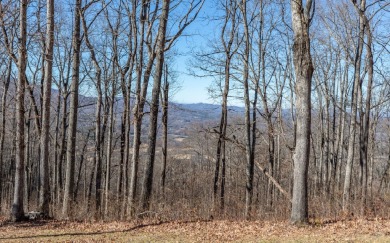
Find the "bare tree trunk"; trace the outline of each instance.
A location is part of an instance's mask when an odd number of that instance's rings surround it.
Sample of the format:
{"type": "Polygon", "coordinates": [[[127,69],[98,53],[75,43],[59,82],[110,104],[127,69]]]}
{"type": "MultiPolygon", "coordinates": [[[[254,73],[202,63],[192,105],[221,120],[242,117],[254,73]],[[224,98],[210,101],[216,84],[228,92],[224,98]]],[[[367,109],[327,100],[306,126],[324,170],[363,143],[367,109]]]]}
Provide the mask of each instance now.
{"type": "Polygon", "coordinates": [[[162,106],[162,132],[163,136],[162,149],[162,161],[161,182],[161,191],[164,197],[165,197],[165,189],[166,173],[167,157],[168,147],[167,149],[168,143],[168,120],[169,90],[168,71],[168,67],[166,64],[165,66],[164,81],[163,85],[162,106]]]}
{"type": "MultiPolygon", "coordinates": [[[[91,130],[88,130],[87,136],[80,155],[80,159],[79,166],[77,172],[77,176],[75,182],[75,188],[73,192],[73,198],[77,199],[78,196],[80,180],[82,172],[83,164],[84,164],[85,156],[86,151],[90,136],[91,130]]],[[[85,165],[84,165],[85,168],[87,166],[85,165]]],[[[84,183],[84,187],[85,189],[85,185],[84,183]]]]}
{"type": "Polygon", "coordinates": [[[123,157],[122,180],[118,179],[118,195],[122,191],[123,196],[122,201],[121,217],[122,219],[126,212],[127,202],[127,192],[128,186],[129,168],[130,146],[130,115],[131,97],[130,92],[131,94],[131,88],[132,74],[130,73],[128,80],[128,85],[124,84],[124,80],[122,85],[123,93],[126,98],[124,100],[125,104],[123,116],[124,116],[124,121],[123,123],[124,127],[123,131],[124,133],[123,137],[124,141],[123,147],[124,145],[123,157]]]}
{"type": "Polygon", "coordinates": [[[243,66],[244,64],[243,73],[244,96],[245,110],[245,144],[246,164],[247,162],[246,171],[246,191],[245,210],[244,215],[246,219],[250,218],[252,202],[253,192],[254,161],[254,158],[252,157],[251,132],[250,108],[249,85],[248,78],[249,80],[249,59],[250,45],[249,28],[247,20],[247,0],[242,0],[240,7],[241,11],[243,15],[243,22],[245,47],[243,55],[243,66]]]}
{"type": "Polygon", "coordinates": [[[55,118],[56,127],[55,125],[54,147],[54,157],[53,166],[54,168],[52,173],[53,183],[52,181],[53,186],[52,191],[52,196],[51,200],[53,204],[54,208],[55,206],[56,208],[58,203],[56,199],[57,198],[57,194],[59,191],[58,184],[58,165],[59,145],[59,134],[60,122],[61,102],[61,96],[62,92],[60,88],[57,98],[57,104],[55,118]]]}
{"type": "Polygon", "coordinates": [[[236,18],[237,6],[235,1],[229,1],[229,5],[225,7],[225,16],[224,25],[222,29],[221,36],[221,40],[225,57],[224,70],[224,83],[222,97],[222,101],[221,114],[219,126],[219,134],[217,146],[216,161],[215,169],[214,173],[213,194],[213,210],[216,211],[218,207],[218,202],[217,197],[219,176],[220,164],[222,162],[221,188],[220,197],[220,210],[222,213],[224,209],[225,179],[226,162],[225,149],[225,144],[228,112],[227,108],[227,104],[230,85],[230,78],[231,60],[236,51],[232,51],[232,48],[236,31],[236,18]],[[225,40],[225,36],[229,22],[230,22],[230,30],[227,41],[225,40]]]}
{"type": "MultiPolygon", "coordinates": [[[[343,193],[343,201],[342,206],[344,213],[349,211],[351,183],[352,173],[352,168],[354,157],[355,140],[356,132],[356,126],[357,106],[359,98],[359,91],[360,80],[361,58],[363,49],[364,27],[364,23],[363,18],[359,15],[359,34],[358,41],[354,63],[354,76],[353,91],[351,103],[352,109],[351,114],[349,134],[350,135],[348,143],[348,147],[346,167],[344,186],[343,193]]],[[[361,0],[361,6],[363,10],[365,7],[365,0],[361,0]]]]}
{"type": "MultiPolygon", "coordinates": [[[[375,150],[374,150],[376,143],[375,145],[376,140],[375,135],[377,130],[379,117],[379,110],[381,110],[377,108],[374,114],[373,119],[373,120],[370,125],[370,141],[369,145],[370,155],[370,159],[369,157],[370,163],[368,169],[368,175],[367,182],[369,190],[369,194],[368,199],[369,197],[369,203],[372,204],[373,200],[373,185],[374,165],[374,158],[375,150]]],[[[381,93],[384,94],[384,93],[385,92],[381,93]]]]}
{"type": "MultiPolygon", "coordinates": [[[[252,116],[252,120],[251,123],[253,124],[249,124],[247,125],[251,126],[252,131],[251,151],[251,155],[250,157],[252,161],[250,162],[254,164],[255,155],[256,149],[256,143],[257,139],[256,135],[257,129],[257,108],[258,94],[259,93],[255,92],[253,100],[252,116]]],[[[256,91],[259,87],[259,83],[257,81],[255,85],[255,89],[256,91]]],[[[272,137],[272,145],[274,148],[274,140],[272,137]]],[[[248,213],[248,218],[250,215],[250,210],[248,213]]],[[[274,159],[273,156],[272,159],[274,159]]]]}
{"type": "MultiPolygon", "coordinates": [[[[118,212],[122,218],[126,210],[127,197],[125,199],[127,192],[127,186],[129,151],[130,121],[130,97],[132,77],[132,73],[134,65],[135,55],[135,50],[132,41],[137,38],[137,34],[135,30],[136,21],[135,16],[136,6],[132,6],[133,9],[126,8],[130,25],[130,32],[127,37],[128,39],[128,54],[127,60],[123,67],[120,62],[121,56],[118,50],[118,33],[121,26],[122,16],[120,13],[118,15],[115,26],[112,25],[109,17],[107,11],[105,11],[106,19],[112,34],[113,56],[113,68],[118,68],[120,75],[120,86],[122,91],[124,107],[122,115],[121,129],[121,133],[120,137],[121,141],[120,148],[120,161],[118,169],[118,175],[116,193],[117,191],[117,203],[119,204],[123,194],[122,208],[118,212]],[[128,79],[128,83],[126,83],[126,74],[130,71],[128,79]]],[[[122,8],[120,4],[119,8],[119,13],[122,8]]],[[[137,5],[134,1],[131,5],[137,5]]]]}
{"type": "Polygon", "coordinates": [[[41,123],[39,118],[40,118],[37,102],[36,102],[34,94],[34,85],[30,85],[30,84],[26,76],[25,77],[25,88],[27,89],[29,98],[32,106],[32,111],[34,112],[34,116],[35,126],[38,137],[39,139],[41,135],[41,123]]]}
{"type": "Polygon", "coordinates": [[[115,70],[113,66],[113,75],[111,97],[110,99],[109,116],[108,134],[107,149],[106,171],[105,180],[105,199],[104,216],[107,217],[108,215],[109,193],[110,189],[111,169],[113,144],[114,122],[114,113],[115,91],[116,88],[115,85],[116,80],[115,75],[115,70]]]}
{"type": "Polygon", "coordinates": [[[12,221],[20,221],[24,219],[24,210],[23,199],[24,181],[23,179],[25,171],[24,162],[24,151],[25,147],[24,138],[24,98],[25,94],[24,90],[25,86],[25,78],[27,51],[26,52],[27,28],[27,12],[28,0],[20,0],[20,20],[19,31],[20,33],[18,47],[18,79],[16,103],[16,139],[17,143],[16,148],[16,165],[15,178],[14,195],[11,213],[11,217],[12,221]]]}
{"type": "Polygon", "coordinates": [[[130,145],[130,130],[131,132],[130,123],[130,117],[131,95],[131,91],[132,73],[134,65],[134,54],[130,54],[133,56],[129,58],[127,67],[132,66],[126,70],[121,69],[121,83],[122,91],[124,98],[124,107],[122,127],[121,142],[121,166],[119,175],[117,188],[118,198],[118,202],[119,204],[119,199],[123,194],[122,201],[122,205],[120,217],[122,218],[126,212],[127,202],[127,191],[128,187],[129,167],[130,145]],[[128,81],[127,85],[126,82],[125,75],[128,70],[131,70],[129,74],[128,81]]]}
{"type": "Polygon", "coordinates": [[[54,0],[47,0],[47,20],[46,39],[45,44],[46,48],[45,53],[45,67],[43,103],[42,118],[41,147],[40,151],[41,153],[40,174],[40,178],[39,207],[41,212],[45,217],[49,217],[50,190],[49,192],[49,146],[50,124],[50,115],[51,93],[52,76],[53,56],[54,34],[54,0]]]}
{"type": "MultiPolygon", "coordinates": [[[[63,192],[64,184],[64,165],[66,150],[66,142],[68,113],[68,98],[70,94],[69,88],[69,84],[71,71],[71,61],[72,49],[70,48],[71,44],[70,44],[68,49],[68,43],[66,43],[67,48],[64,54],[65,61],[57,60],[59,72],[59,80],[58,87],[60,90],[60,94],[62,102],[61,113],[61,125],[60,134],[61,140],[59,146],[59,151],[57,161],[57,182],[56,180],[57,188],[57,196],[56,200],[58,205],[60,205],[62,201],[63,192]]],[[[56,54],[61,56],[62,50],[56,48],[57,52],[56,54]]],[[[61,213],[59,209],[59,216],[61,213]]]]}
{"type": "Polygon", "coordinates": [[[66,145],[67,119],[68,115],[67,108],[67,100],[68,94],[63,94],[63,98],[62,100],[63,104],[61,114],[62,123],[61,126],[61,133],[62,135],[58,158],[57,183],[58,183],[57,188],[58,188],[57,195],[57,203],[60,204],[63,186],[63,166],[65,158],[66,150],[66,145]]]}
{"type": "MultiPolygon", "coordinates": [[[[366,46],[367,66],[368,76],[368,80],[366,92],[366,98],[365,111],[360,114],[364,116],[361,123],[362,128],[360,146],[361,151],[361,155],[362,177],[362,214],[364,215],[367,202],[368,171],[368,154],[370,134],[371,126],[370,127],[371,109],[371,104],[374,68],[373,54],[372,49],[372,42],[373,38],[371,30],[370,23],[364,11],[358,11],[359,15],[363,18],[365,28],[366,28],[367,41],[366,46]]],[[[360,105],[363,107],[363,104],[360,105]]]]}
{"type": "Polygon", "coordinates": [[[339,113],[340,111],[339,127],[338,132],[337,153],[337,159],[336,176],[336,180],[337,190],[341,190],[341,177],[342,163],[344,155],[344,136],[345,132],[346,116],[346,111],[345,113],[346,107],[347,94],[346,89],[347,89],[348,73],[348,66],[347,66],[342,79],[342,83],[340,85],[341,92],[340,97],[341,99],[339,113]]]}
{"type": "Polygon", "coordinates": [[[30,106],[28,110],[28,114],[25,118],[24,130],[25,132],[25,145],[24,156],[25,160],[24,165],[25,165],[24,182],[24,209],[28,211],[29,209],[29,205],[31,193],[33,185],[34,169],[33,171],[34,164],[30,159],[30,146],[31,138],[30,133],[31,129],[31,119],[32,107],[30,106]]]}
{"type": "Polygon", "coordinates": [[[294,179],[291,218],[291,222],[294,224],[308,223],[308,196],[307,192],[308,184],[308,169],[310,157],[310,144],[311,122],[311,85],[313,70],[314,70],[310,52],[310,43],[309,28],[311,20],[312,2],[311,0],[306,1],[306,5],[304,8],[301,0],[291,0],[292,21],[294,34],[293,58],[296,82],[295,90],[296,94],[296,113],[297,125],[296,144],[293,157],[294,165],[294,179]]]}
{"type": "Polygon", "coordinates": [[[326,86],[325,90],[326,94],[325,101],[325,121],[326,123],[324,135],[325,142],[324,140],[325,154],[324,163],[325,161],[324,168],[324,189],[326,194],[329,193],[330,186],[329,183],[329,175],[331,174],[331,170],[330,149],[330,122],[330,113],[329,108],[330,110],[329,94],[327,93],[329,89],[326,86]]]}
{"type": "MultiPolygon", "coordinates": [[[[277,80],[276,82],[277,87],[275,95],[269,94],[273,88],[269,87],[270,83],[266,74],[267,72],[267,65],[266,60],[268,45],[270,41],[267,36],[271,34],[274,29],[273,25],[266,33],[265,8],[266,4],[269,4],[265,1],[261,0],[259,8],[258,25],[257,49],[258,57],[257,66],[258,74],[255,72],[253,73],[254,77],[255,92],[254,102],[257,103],[257,95],[260,95],[262,103],[262,111],[258,113],[265,119],[267,127],[268,161],[268,169],[270,176],[276,176],[277,167],[276,166],[275,135],[275,127],[273,121],[273,115],[277,108],[282,97],[282,92],[285,80],[282,84],[279,84],[277,80]],[[270,97],[275,97],[276,101],[272,104],[270,97]],[[281,89],[278,91],[278,85],[281,85],[281,89]]],[[[270,179],[267,181],[267,194],[266,196],[267,204],[272,207],[275,195],[274,193],[275,187],[270,179]]],[[[255,148],[256,140],[255,134],[256,126],[255,122],[258,109],[254,103],[254,109],[253,117],[252,132],[254,137],[252,139],[252,147],[255,148]]],[[[278,66],[274,66],[272,71],[275,72],[278,66]]],[[[284,76],[286,76],[286,72],[285,70],[284,76]]],[[[254,157],[254,151],[252,151],[254,157]]]]}
{"type": "Polygon", "coordinates": [[[101,147],[101,115],[102,93],[100,85],[101,85],[101,79],[100,68],[97,74],[97,81],[98,97],[96,105],[96,111],[95,138],[95,146],[94,157],[95,175],[96,179],[95,182],[95,217],[99,217],[101,213],[101,184],[102,184],[101,180],[102,170],[101,147]]]}
{"type": "MultiPolygon", "coordinates": [[[[225,207],[225,197],[226,177],[226,142],[227,141],[223,140],[221,150],[221,180],[220,199],[221,203],[220,205],[220,209],[221,213],[224,213],[225,207]]],[[[224,118],[226,125],[225,123],[224,128],[223,132],[226,136],[227,118],[227,111],[224,115],[226,117],[224,118]]]]}
{"type": "MultiPolygon", "coordinates": [[[[102,145],[101,119],[102,101],[102,92],[99,86],[100,93],[99,91],[98,99],[96,105],[96,113],[95,136],[95,142],[94,159],[93,163],[94,167],[95,181],[95,218],[99,218],[101,214],[102,184],[102,153],[101,149],[102,145]]],[[[92,188],[90,185],[89,194],[91,194],[92,188]]],[[[92,184],[93,178],[91,175],[91,186],[92,184]]],[[[87,197],[90,198],[90,196],[87,197]]]]}
{"type": "Polygon", "coordinates": [[[62,214],[63,218],[70,218],[70,209],[73,202],[74,176],[76,152],[76,137],[77,121],[78,99],[79,76],[80,60],[80,48],[81,44],[80,29],[81,0],[75,0],[74,23],[73,38],[72,49],[73,47],[72,66],[72,72],[71,95],[70,108],[69,119],[68,134],[66,154],[67,159],[65,187],[63,203],[62,214]]]}
{"type": "Polygon", "coordinates": [[[4,182],[3,178],[4,158],[4,148],[6,125],[6,115],[7,95],[8,91],[10,82],[11,81],[12,65],[12,58],[9,58],[8,63],[6,78],[4,81],[2,98],[1,107],[1,119],[0,146],[0,188],[1,186],[0,195],[0,212],[1,210],[3,194],[3,190],[4,186],[3,182],[4,182]]]}
{"type": "MultiPolygon", "coordinates": [[[[95,50],[91,43],[89,39],[88,30],[84,15],[82,15],[81,20],[85,38],[85,42],[90,52],[92,61],[96,72],[95,76],[96,82],[97,95],[95,115],[96,122],[95,123],[95,142],[93,162],[95,177],[95,218],[99,218],[101,213],[101,181],[102,169],[101,146],[102,141],[101,136],[101,116],[102,104],[101,75],[102,71],[96,56],[95,50]]],[[[91,186],[90,184],[89,195],[91,192],[91,186]]],[[[92,181],[93,176],[91,176],[91,185],[92,181]]],[[[88,195],[88,202],[90,197],[88,195]]]]}
{"type": "MultiPolygon", "coordinates": [[[[138,174],[139,154],[141,139],[141,128],[142,122],[143,112],[150,75],[154,60],[155,55],[149,55],[149,60],[144,75],[142,75],[144,58],[144,47],[145,43],[144,39],[145,35],[145,24],[148,17],[147,13],[149,8],[148,2],[144,0],[142,3],[142,9],[140,15],[141,27],[139,31],[139,36],[140,43],[138,48],[137,35],[134,35],[135,45],[138,49],[138,58],[136,68],[136,88],[135,94],[136,96],[135,105],[133,109],[134,121],[134,128],[133,143],[131,163],[131,170],[129,187],[129,191],[128,204],[130,215],[133,215],[135,211],[135,201],[138,178],[138,174]],[[144,77],[144,81],[141,85],[142,76],[144,77]]],[[[136,7],[133,2],[133,27],[136,33],[138,33],[135,20],[136,7]]]]}
{"type": "Polygon", "coordinates": [[[150,119],[148,136],[148,140],[147,157],[142,185],[140,204],[144,211],[149,209],[150,205],[150,199],[152,191],[153,177],[154,166],[155,158],[156,140],[157,130],[157,122],[159,106],[159,100],[161,85],[162,73],[164,61],[164,57],[166,37],[166,33],[168,17],[169,14],[170,0],[163,0],[162,8],[162,12],[160,18],[157,41],[156,46],[156,63],[152,93],[152,100],[150,106],[150,119]]]}

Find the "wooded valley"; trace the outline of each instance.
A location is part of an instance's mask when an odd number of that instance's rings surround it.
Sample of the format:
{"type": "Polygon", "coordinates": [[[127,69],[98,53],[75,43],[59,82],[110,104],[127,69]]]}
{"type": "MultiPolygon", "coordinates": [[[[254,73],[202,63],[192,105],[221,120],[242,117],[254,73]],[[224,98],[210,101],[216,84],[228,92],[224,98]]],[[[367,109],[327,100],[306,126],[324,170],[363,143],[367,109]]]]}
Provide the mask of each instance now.
{"type": "Polygon", "coordinates": [[[390,1],[386,0],[160,0],[45,0],[3,0],[0,4],[0,211],[14,221],[24,221],[28,212],[38,212],[40,217],[76,220],[127,220],[152,217],[165,220],[216,219],[264,219],[289,220],[294,224],[306,224],[310,218],[335,219],[346,217],[390,217],[390,28],[390,1]],[[179,72],[196,82],[201,79],[211,80],[208,91],[215,104],[180,105],[172,98],[175,92],[180,92],[179,72]],[[178,70],[175,60],[187,56],[187,70],[178,70]],[[195,28],[212,28],[212,35],[197,33],[195,28]]]}

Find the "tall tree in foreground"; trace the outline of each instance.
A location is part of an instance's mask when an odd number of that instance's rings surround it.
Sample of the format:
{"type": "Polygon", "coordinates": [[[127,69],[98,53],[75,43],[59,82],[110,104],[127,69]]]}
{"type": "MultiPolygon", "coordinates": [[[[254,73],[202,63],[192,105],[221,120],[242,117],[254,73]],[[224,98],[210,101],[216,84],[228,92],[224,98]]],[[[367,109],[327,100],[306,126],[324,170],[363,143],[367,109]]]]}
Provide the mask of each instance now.
{"type": "Polygon", "coordinates": [[[27,55],[26,47],[27,31],[27,22],[26,20],[28,0],[20,0],[20,10],[19,22],[20,20],[19,31],[20,35],[18,40],[18,80],[17,85],[16,108],[16,167],[15,176],[14,195],[11,213],[11,221],[20,221],[24,219],[24,208],[23,204],[24,180],[25,169],[24,162],[24,151],[25,147],[24,134],[24,98],[25,94],[24,90],[25,84],[26,59],[27,55]]]}
{"type": "MultiPolygon", "coordinates": [[[[361,197],[362,203],[361,210],[363,216],[365,212],[365,207],[367,202],[368,170],[368,161],[369,145],[369,141],[371,130],[371,121],[370,117],[372,116],[371,111],[371,103],[373,86],[374,72],[374,68],[373,47],[372,43],[373,39],[371,27],[366,11],[367,8],[359,9],[355,1],[353,2],[356,10],[359,15],[359,18],[363,18],[367,40],[365,41],[366,47],[366,69],[368,74],[367,81],[365,109],[363,109],[364,106],[362,98],[361,100],[360,109],[360,126],[361,130],[360,135],[360,180],[362,192],[361,197]]],[[[364,89],[361,86],[360,90],[364,89]]]]}
{"type": "Polygon", "coordinates": [[[163,66],[164,62],[164,57],[166,37],[166,33],[168,16],[169,12],[170,0],[164,0],[163,2],[158,33],[156,56],[157,60],[152,93],[152,101],[150,107],[150,124],[148,136],[148,140],[147,159],[145,167],[145,172],[142,185],[141,201],[141,205],[143,210],[147,210],[149,207],[152,188],[153,176],[153,172],[155,156],[155,150],[157,130],[157,122],[159,106],[159,100],[161,83],[163,66]]]}
{"type": "MultiPolygon", "coordinates": [[[[352,91],[351,106],[351,112],[350,125],[349,130],[350,134],[348,143],[347,158],[345,173],[345,178],[343,192],[343,200],[342,207],[344,212],[347,213],[349,209],[350,197],[351,186],[352,174],[353,161],[355,156],[355,138],[358,126],[357,121],[358,103],[360,103],[361,97],[359,91],[361,83],[361,67],[364,37],[364,33],[365,25],[363,15],[359,15],[359,34],[357,42],[355,55],[354,60],[354,78],[352,91]]],[[[360,1],[360,8],[365,10],[365,0],[360,1]]],[[[351,2],[355,4],[355,0],[351,2]]]]}
{"type": "Polygon", "coordinates": [[[40,182],[39,203],[39,207],[44,216],[49,216],[49,202],[50,198],[49,183],[49,144],[50,122],[50,109],[51,91],[52,77],[53,55],[54,33],[54,0],[47,0],[47,10],[46,37],[45,48],[44,85],[42,117],[41,150],[40,148],[41,155],[40,158],[41,159],[40,166],[40,182]]]}
{"type": "Polygon", "coordinates": [[[308,206],[307,183],[308,169],[310,154],[311,111],[311,85],[312,75],[314,70],[310,52],[310,44],[309,29],[312,18],[312,13],[314,13],[313,0],[307,0],[304,8],[301,0],[291,0],[292,24],[294,34],[293,55],[293,59],[296,83],[295,87],[296,97],[296,114],[297,130],[295,151],[293,157],[294,166],[293,179],[293,193],[291,217],[291,223],[296,224],[307,223],[308,219],[308,206]]]}
{"type": "Polygon", "coordinates": [[[155,20],[156,13],[151,14],[149,13],[150,7],[149,1],[143,0],[140,13],[139,14],[139,23],[137,26],[136,7],[135,3],[132,4],[133,11],[132,20],[132,27],[134,32],[139,34],[133,35],[135,48],[137,53],[136,56],[136,64],[135,97],[135,101],[133,109],[133,132],[134,130],[131,164],[131,169],[129,183],[128,209],[131,215],[133,215],[135,211],[135,200],[137,193],[138,170],[141,140],[141,129],[144,112],[143,112],[147,94],[148,86],[153,64],[155,59],[155,47],[151,48],[151,43],[145,40],[145,38],[150,40],[151,34],[151,25],[155,20]],[[146,57],[144,49],[146,45],[148,48],[148,60],[145,69],[143,64],[146,57]]]}
{"type": "Polygon", "coordinates": [[[69,218],[69,210],[71,205],[73,192],[74,182],[75,158],[76,138],[77,118],[78,96],[79,79],[80,59],[80,48],[81,44],[80,29],[80,24],[81,4],[81,0],[76,0],[75,2],[74,21],[72,47],[73,51],[72,62],[72,74],[71,89],[70,91],[71,95],[69,115],[69,120],[68,133],[67,135],[68,139],[66,151],[66,179],[65,183],[63,204],[62,213],[63,218],[69,218]]]}
{"type": "Polygon", "coordinates": [[[240,6],[241,11],[243,16],[244,40],[245,45],[244,52],[242,55],[243,59],[243,78],[244,92],[245,114],[245,150],[247,167],[246,168],[246,191],[245,210],[244,214],[247,219],[250,217],[252,201],[253,193],[254,162],[254,159],[252,151],[253,150],[251,138],[251,125],[250,114],[249,79],[249,69],[250,43],[249,28],[247,12],[247,0],[242,0],[242,4],[240,6]]]}

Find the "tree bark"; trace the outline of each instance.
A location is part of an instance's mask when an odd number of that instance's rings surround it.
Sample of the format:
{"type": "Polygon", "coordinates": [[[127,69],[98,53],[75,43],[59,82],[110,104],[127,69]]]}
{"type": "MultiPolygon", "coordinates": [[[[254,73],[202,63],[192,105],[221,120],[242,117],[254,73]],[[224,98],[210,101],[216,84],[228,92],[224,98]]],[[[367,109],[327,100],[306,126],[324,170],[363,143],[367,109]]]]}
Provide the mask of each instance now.
{"type": "MultiPolygon", "coordinates": [[[[137,35],[134,35],[135,44],[136,48],[138,47],[138,58],[136,66],[136,84],[135,93],[136,97],[135,104],[133,110],[134,123],[133,130],[134,130],[133,141],[130,178],[128,204],[130,215],[133,215],[135,211],[135,201],[138,178],[139,152],[141,141],[141,131],[143,112],[144,106],[146,99],[146,95],[150,76],[155,57],[154,53],[150,53],[148,63],[146,67],[144,75],[142,75],[143,71],[144,53],[144,47],[145,43],[144,39],[145,35],[145,23],[147,22],[148,16],[146,13],[148,12],[149,6],[145,0],[142,3],[142,9],[140,15],[141,29],[140,27],[139,40],[140,44],[138,46],[138,42],[137,35]],[[144,77],[143,84],[141,84],[142,76],[144,77]]],[[[135,20],[135,5],[133,2],[133,13],[134,11],[133,20],[133,28],[135,33],[137,33],[137,28],[135,20]]]]}
{"type": "Polygon", "coordinates": [[[237,50],[232,51],[232,47],[233,45],[236,32],[236,18],[237,6],[234,1],[229,1],[229,5],[225,7],[225,18],[224,23],[221,34],[221,40],[225,57],[224,70],[224,83],[222,97],[221,114],[219,126],[219,133],[217,145],[216,158],[216,162],[214,174],[213,193],[213,209],[215,212],[218,208],[218,196],[217,198],[220,165],[222,161],[221,187],[220,204],[219,208],[222,213],[224,208],[225,176],[225,168],[226,160],[225,155],[226,133],[228,112],[227,105],[228,97],[230,86],[230,78],[231,60],[236,51],[237,50]],[[228,36],[228,41],[225,40],[225,33],[227,30],[227,28],[230,21],[230,32],[228,36]]]}
{"type": "Polygon", "coordinates": [[[68,132],[67,136],[66,161],[66,172],[65,187],[63,203],[62,214],[63,218],[70,218],[70,210],[73,202],[74,176],[76,152],[76,138],[77,120],[78,100],[79,80],[80,58],[80,46],[81,46],[80,29],[81,0],[75,0],[75,4],[73,34],[72,47],[73,51],[72,62],[72,71],[71,96],[70,106],[69,121],[68,132]]]}
{"type": "MultiPolygon", "coordinates": [[[[102,71],[96,56],[95,50],[89,39],[88,30],[84,15],[81,15],[81,21],[85,38],[85,42],[90,52],[91,58],[96,72],[95,74],[97,95],[95,115],[95,141],[93,162],[95,177],[95,218],[99,218],[101,214],[101,190],[102,180],[101,182],[102,170],[101,145],[102,144],[101,133],[101,118],[102,104],[101,75],[102,71]]],[[[91,193],[91,187],[88,192],[91,193]]],[[[92,177],[91,180],[92,183],[92,177]]]]}
{"type": "Polygon", "coordinates": [[[106,158],[107,156],[106,164],[105,185],[105,199],[104,216],[107,217],[108,215],[109,193],[110,191],[111,167],[112,160],[113,144],[114,122],[115,122],[114,117],[114,112],[115,94],[116,84],[115,86],[116,79],[115,75],[116,69],[115,71],[114,66],[112,72],[113,75],[111,95],[110,100],[109,115],[108,136],[107,134],[108,139],[107,144],[107,151],[106,158]]]}
{"type": "Polygon", "coordinates": [[[293,180],[293,192],[291,216],[291,222],[294,224],[308,223],[308,196],[307,192],[308,184],[308,170],[310,155],[311,112],[311,87],[312,75],[314,70],[310,52],[310,45],[309,28],[311,19],[312,1],[308,0],[303,8],[301,0],[291,0],[292,22],[294,34],[293,55],[293,59],[296,83],[295,87],[296,97],[296,119],[297,125],[296,144],[293,159],[294,165],[293,180]]]}
{"type": "MultiPolygon", "coordinates": [[[[84,165],[85,155],[91,131],[89,129],[86,137],[85,142],[82,148],[80,156],[80,160],[77,172],[77,176],[75,182],[75,188],[73,192],[73,198],[77,198],[77,197],[79,193],[79,186],[82,172],[83,164],[85,169],[86,165],[84,165]]],[[[85,182],[84,184],[84,190],[85,188],[85,182]]]]}
{"type": "MultiPolygon", "coordinates": [[[[366,97],[365,110],[359,115],[363,116],[360,124],[362,128],[360,144],[361,155],[360,159],[361,161],[362,173],[361,183],[362,197],[361,195],[362,203],[362,215],[364,215],[367,202],[368,171],[368,154],[370,134],[371,126],[370,127],[371,109],[371,105],[372,91],[374,75],[374,62],[373,57],[372,44],[373,38],[369,20],[366,15],[365,11],[361,10],[360,12],[357,8],[358,13],[363,19],[364,24],[366,32],[367,39],[366,46],[366,54],[367,62],[366,66],[368,75],[368,78],[366,92],[366,97]]],[[[361,104],[362,109],[363,108],[364,104],[361,104]]]]}
{"type": "Polygon", "coordinates": [[[3,178],[4,160],[4,148],[5,136],[6,128],[5,130],[6,122],[6,113],[7,97],[9,86],[11,80],[12,66],[12,58],[9,58],[7,70],[6,78],[4,81],[2,98],[1,105],[1,120],[0,127],[1,125],[0,140],[0,188],[2,188],[0,191],[0,211],[3,199],[3,190],[4,186],[3,182],[4,182],[3,178]]]}
{"type": "Polygon", "coordinates": [[[254,163],[254,159],[252,155],[251,127],[250,112],[249,82],[249,66],[250,44],[249,29],[247,17],[247,0],[243,0],[240,7],[243,15],[243,20],[244,36],[245,47],[243,55],[243,66],[244,64],[243,73],[244,96],[245,110],[245,145],[246,165],[246,189],[245,210],[244,215],[246,219],[250,218],[252,202],[253,192],[254,163]]]}
{"type": "Polygon", "coordinates": [[[11,213],[11,221],[20,221],[24,219],[24,206],[23,202],[24,180],[23,178],[25,173],[24,159],[24,151],[25,147],[24,138],[24,117],[25,77],[27,52],[26,48],[27,32],[27,12],[28,0],[20,0],[19,32],[20,32],[18,47],[18,82],[17,86],[16,109],[16,165],[15,178],[14,195],[11,213]]]}
{"type": "Polygon", "coordinates": [[[169,90],[168,71],[168,67],[169,66],[165,65],[165,71],[163,89],[163,94],[161,99],[162,103],[162,132],[163,136],[162,149],[162,161],[161,182],[161,191],[163,195],[164,196],[165,196],[165,192],[166,172],[167,159],[168,153],[167,155],[168,150],[167,145],[168,147],[168,120],[169,90]]]}
{"type": "Polygon", "coordinates": [[[143,177],[141,197],[140,205],[144,211],[149,209],[150,205],[150,199],[152,191],[153,177],[154,166],[155,158],[156,140],[157,132],[157,122],[159,106],[159,100],[161,85],[162,73],[164,61],[164,57],[166,37],[167,22],[169,13],[170,0],[163,0],[162,11],[160,19],[156,48],[156,63],[152,93],[152,99],[150,107],[150,119],[148,137],[147,160],[145,166],[144,177],[143,177]]]}
{"type": "Polygon", "coordinates": [[[50,190],[49,192],[49,146],[50,124],[50,115],[51,93],[52,76],[53,58],[54,32],[54,0],[47,0],[47,23],[45,47],[46,47],[45,54],[45,59],[44,86],[42,118],[41,146],[40,153],[41,151],[40,174],[40,180],[39,205],[40,211],[45,217],[49,217],[50,190]]]}
{"type": "MultiPolygon", "coordinates": [[[[359,99],[360,74],[361,66],[361,58],[363,49],[364,27],[364,22],[363,18],[359,15],[359,33],[354,63],[354,75],[353,92],[351,102],[351,115],[349,133],[348,149],[347,156],[345,176],[343,194],[343,198],[342,207],[344,212],[348,214],[350,203],[350,196],[352,173],[352,169],[354,157],[355,144],[355,140],[357,124],[357,106],[359,99]]],[[[361,6],[363,10],[365,7],[365,0],[361,0],[361,6]]]]}

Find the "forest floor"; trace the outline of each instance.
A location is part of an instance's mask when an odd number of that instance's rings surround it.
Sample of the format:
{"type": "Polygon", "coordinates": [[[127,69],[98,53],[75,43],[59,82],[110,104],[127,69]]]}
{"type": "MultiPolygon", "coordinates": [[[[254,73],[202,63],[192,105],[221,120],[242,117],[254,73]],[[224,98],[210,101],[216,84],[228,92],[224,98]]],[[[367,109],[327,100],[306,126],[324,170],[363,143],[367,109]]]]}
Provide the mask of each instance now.
{"type": "Polygon", "coordinates": [[[11,223],[2,219],[0,225],[0,242],[390,242],[390,220],[378,219],[364,219],[329,222],[314,222],[309,225],[300,227],[293,226],[286,222],[252,221],[229,221],[225,220],[217,221],[180,222],[158,223],[102,222],[89,223],[85,222],[51,221],[40,221],[17,223],[11,223]]]}

